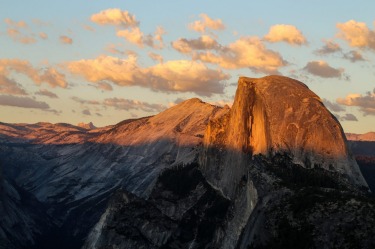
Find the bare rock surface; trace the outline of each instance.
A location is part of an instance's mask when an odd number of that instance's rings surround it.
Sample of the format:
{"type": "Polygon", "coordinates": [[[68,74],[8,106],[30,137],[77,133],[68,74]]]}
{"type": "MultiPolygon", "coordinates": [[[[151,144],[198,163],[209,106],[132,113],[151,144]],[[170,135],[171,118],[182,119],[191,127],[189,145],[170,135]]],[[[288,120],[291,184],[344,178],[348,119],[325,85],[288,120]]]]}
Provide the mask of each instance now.
{"type": "Polygon", "coordinates": [[[266,155],[271,155],[277,152],[285,152],[293,156],[293,161],[307,168],[319,167],[346,175],[356,184],[360,186],[367,186],[354,159],[348,150],[345,135],[337,119],[327,110],[318,96],[308,89],[306,85],[298,81],[282,76],[268,76],[259,79],[240,77],[234,103],[229,113],[216,120],[212,120],[207,127],[204,140],[204,150],[201,157],[202,168],[211,182],[223,190],[225,194],[232,197],[236,191],[234,182],[239,182],[245,172],[244,165],[248,164],[249,155],[261,154],[266,155]]]}

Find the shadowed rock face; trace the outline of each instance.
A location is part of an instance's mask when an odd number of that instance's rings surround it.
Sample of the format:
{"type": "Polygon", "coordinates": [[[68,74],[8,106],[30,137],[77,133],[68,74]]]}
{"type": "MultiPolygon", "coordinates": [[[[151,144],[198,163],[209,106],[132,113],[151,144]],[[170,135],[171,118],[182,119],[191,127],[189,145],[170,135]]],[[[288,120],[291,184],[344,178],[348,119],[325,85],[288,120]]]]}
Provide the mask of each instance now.
{"type": "Polygon", "coordinates": [[[348,152],[345,135],[338,121],[325,107],[318,96],[309,90],[307,86],[300,82],[286,77],[278,76],[268,76],[260,79],[241,77],[238,82],[238,86],[234,102],[230,112],[216,120],[212,120],[207,127],[204,140],[204,147],[201,159],[202,168],[211,183],[223,189],[225,194],[233,197],[235,190],[234,182],[238,182],[247,170],[243,167],[248,164],[249,156],[258,154],[269,155],[279,152],[285,152],[293,156],[293,161],[307,168],[321,167],[333,171],[348,175],[352,182],[358,185],[367,186],[354,159],[348,152]]]}

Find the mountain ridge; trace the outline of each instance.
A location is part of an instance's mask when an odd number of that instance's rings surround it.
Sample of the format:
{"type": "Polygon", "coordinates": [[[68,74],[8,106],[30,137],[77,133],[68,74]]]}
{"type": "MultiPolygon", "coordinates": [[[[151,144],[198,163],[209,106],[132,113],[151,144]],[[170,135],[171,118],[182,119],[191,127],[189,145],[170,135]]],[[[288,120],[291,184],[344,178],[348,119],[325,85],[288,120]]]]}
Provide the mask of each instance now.
{"type": "MultiPolygon", "coordinates": [[[[351,217],[351,213],[361,217],[356,224],[361,226],[365,220],[372,220],[375,215],[363,189],[367,186],[356,174],[361,174],[347,147],[346,139],[338,122],[325,108],[320,99],[301,82],[281,76],[271,76],[258,79],[243,77],[239,79],[239,85],[233,106],[221,108],[204,102],[196,98],[185,101],[154,116],[122,121],[115,125],[90,130],[72,125],[43,123],[31,124],[0,124],[0,161],[5,165],[3,174],[7,182],[11,181],[45,206],[47,214],[51,216],[55,236],[61,243],[46,246],[58,248],[98,248],[115,246],[119,248],[130,248],[136,245],[146,248],[172,248],[191,247],[234,248],[265,247],[283,235],[279,228],[279,222],[284,222],[293,231],[295,224],[320,229],[319,224],[309,222],[310,215],[319,215],[314,207],[328,210],[338,217],[342,214],[330,206],[330,200],[337,205],[345,206],[343,213],[351,217]],[[293,214],[297,200],[305,194],[315,201],[315,193],[323,199],[303,208],[311,213],[304,213],[302,221],[294,218],[293,214]],[[356,211],[357,203],[366,206],[366,217],[356,211]],[[332,147],[330,142],[318,141],[325,138],[338,144],[332,147]],[[317,144],[317,148],[311,149],[312,137],[317,144]],[[332,195],[343,195],[343,199],[332,199],[332,195]],[[336,159],[339,154],[338,163],[326,163],[336,159]],[[271,226],[269,231],[264,226],[265,222],[271,226]],[[267,217],[287,217],[281,220],[267,217]]],[[[304,242],[319,244],[320,239],[327,242],[334,236],[342,234],[337,230],[326,237],[320,236],[304,242]]],[[[373,234],[371,229],[367,235],[373,234]]],[[[346,241],[338,241],[346,245],[346,241]]]]}

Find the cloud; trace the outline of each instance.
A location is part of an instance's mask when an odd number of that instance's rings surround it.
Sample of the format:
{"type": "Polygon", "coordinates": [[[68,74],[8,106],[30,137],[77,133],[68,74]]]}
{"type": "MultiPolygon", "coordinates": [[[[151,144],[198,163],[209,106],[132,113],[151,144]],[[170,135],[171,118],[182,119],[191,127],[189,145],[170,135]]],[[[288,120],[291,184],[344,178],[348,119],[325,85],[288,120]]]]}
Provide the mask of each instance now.
{"type": "Polygon", "coordinates": [[[96,30],[94,28],[88,25],[83,25],[83,28],[88,31],[94,32],[96,30]]]}
{"type": "Polygon", "coordinates": [[[110,25],[121,26],[125,28],[134,27],[138,27],[139,23],[136,19],[135,15],[133,15],[127,11],[123,11],[119,9],[108,9],[92,15],[91,17],[91,21],[100,25],[110,25]]]}
{"type": "Polygon", "coordinates": [[[357,62],[358,61],[365,61],[365,60],[362,55],[359,51],[355,51],[353,50],[348,52],[343,55],[343,58],[349,60],[353,63],[357,62]]]}
{"type": "Polygon", "coordinates": [[[21,20],[22,21],[13,21],[13,20],[9,18],[5,18],[4,21],[8,26],[10,26],[18,28],[27,28],[28,26],[26,22],[21,20]]]}
{"type": "Polygon", "coordinates": [[[344,114],[346,115],[340,117],[340,120],[343,121],[358,121],[357,117],[355,115],[348,113],[344,114]]]}
{"type": "Polygon", "coordinates": [[[26,91],[15,81],[6,77],[7,76],[1,75],[0,76],[0,93],[6,94],[17,95],[27,95],[26,91]]]}
{"type": "Polygon", "coordinates": [[[164,61],[162,55],[157,54],[152,52],[149,52],[148,55],[151,59],[160,63],[164,63],[162,62],[164,61]]]}
{"type": "Polygon", "coordinates": [[[67,88],[67,83],[65,77],[65,75],[59,72],[55,68],[48,67],[42,70],[34,68],[29,62],[25,60],[13,59],[0,59],[0,75],[1,75],[9,79],[13,72],[14,73],[24,74],[34,81],[35,84],[39,85],[44,82],[48,83],[52,87],[57,87],[67,88]]]}
{"type": "Polygon", "coordinates": [[[112,86],[108,83],[104,82],[99,82],[97,85],[98,88],[105,91],[111,91],[113,90],[112,86]]]}
{"type": "Polygon", "coordinates": [[[153,48],[160,49],[164,47],[162,35],[166,33],[162,27],[157,27],[153,35],[151,34],[144,34],[139,27],[140,23],[141,22],[137,21],[135,15],[130,14],[128,11],[123,11],[119,9],[108,9],[100,12],[91,16],[91,21],[92,21],[100,25],[111,25],[116,26],[116,34],[118,37],[122,37],[129,42],[134,44],[142,48],[145,46],[148,46],[153,48]]]}
{"type": "Polygon", "coordinates": [[[25,30],[29,27],[25,21],[13,21],[13,20],[9,18],[5,18],[4,21],[6,23],[7,27],[7,35],[15,41],[24,44],[32,44],[36,42],[36,40],[32,35],[28,34],[24,34],[19,30],[25,30]]]}
{"type": "Polygon", "coordinates": [[[180,60],[174,61],[170,61],[147,68],[142,68],[138,65],[136,57],[130,56],[126,59],[122,59],[103,55],[93,60],[84,60],[69,62],[67,66],[71,73],[83,76],[88,81],[93,83],[106,82],[115,84],[121,86],[138,86],[148,88],[155,91],[172,92],[193,92],[200,95],[209,96],[218,93],[223,93],[224,86],[220,82],[229,79],[229,75],[224,73],[220,70],[209,69],[202,63],[194,61],[180,60]]]}
{"type": "Polygon", "coordinates": [[[29,108],[40,109],[45,110],[50,108],[48,104],[44,102],[37,101],[31,98],[27,97],[19,97],[8,95],[0,95],[0,105],[18,107],[25,108],[29,108]]]}
{"type": "Polygon", "coordinates": [[[305,70],[311,74],[321,77],[326,78],[341,78],[343,75],[344,69],[341,68],[337,69],[330,66],[327,62],[323,61],[310,61],[312,62],[308,62],[304,68],[304,70],[305,70]]]}
{"type": "Polygon", "coordinates": [[[59,37],[60,42],[64,44],[69,44],[69,45],[73,43],[73,39],[67,36],[63,35],[59,37]]]}
{"type": "Polygon", "coordinates": [[[209,36],[207,35],[203,35],[197,39],[193,39],[189,40],[190,39],[181,38],[176,41],[172,42],[172,47],[176,50],[182,53],[190,53],[194,50],[208,50],[221,48],[218,42],[209,36]]]}
{"type": "Polygon", "coordinates": [[[46,33],[42,32],[40,32],[39,35],[40,38],[44,40],[48,39],[48,35],[46,33]]]}
{"type": "Polygon", "coordinates": [[[15,42],[18,42],[24,44],[32,44],[36,42],[36,39],[33,37],[22,34],[19,30],[10,28],[8,28],[7,31],[7,35],[12,38],[15,42]]]}
{"type": "Polygon", "coordinates": [[[343,51],[342,50],[339,44],[333,41],[328,40],[326,41],[322,41],[326,44],[323,47],[315,51],[314,53],[318,55],[325,55],[334,53],[339,52],[343,51]]]}
{"type": "Polygon", "coordinates": [[[214,52],[209,51],[205,52],[198,52],[194,54],[193,58],[205,62],[216,64],[224,68],[229,69],[250,68],[254,70],[272,72],[276,73],[279,67],[285,66],[287,62],[283,60],[280,54],[274,51],[267,49],[258,37],[243,37],[227,46],[222,46],[214,52]]]}
{"type": "Polygon", "coordinates": [[[201,20],[198,20],[188,25],[189,29],[202,33],[205,33],[207,29],[216,30],[224,30],[225,28],[225,26],[220,18],[215,20],[211,18],[206,14],[202,13],[201,15],[200,13],[201,20]]]}
{"type": "Polygon", "coordinates": [[[99,101],[95,100],[87,100],[74,96],[72,97],[71,98],[71,99],[81,104],[99,105],[100,103],[99,101]]]}
{"type": "Polygon", "coordinates": [[[336,27],[339,29],[339,33],[336,36],[348,42],[348,44],[352,47],[357,47],[364,48],[375,49],[375,32],[374,30],[370,30],[364,22],[358,22],[354,20],[350,20],[344,23],[337,23],[336,27]]]}
{"type": "Polygon", "coordinates": [[[118,30],[116,34],[118,37],[122,37],[124,38],[131,43],[132,43],[142,48],[145,46],[148,46],[156,49],[160,49],[164,47],[162,36],[164,33],[164,29],[160,27],[157,27],[156,32],[155,30],[154,36],[150,34],[145,35],[140,29],[139,27],[135,27],[130,29],[118,30]]]}
{"type": "Polygon", "coordinates": [[[46,89],[40,89],[39,91],[34,94],[44,96],[51,98],[58,98],[58,97],[55,93],[51,92],[46,89]]]}
{"type": "Polygon", "coordinates": [[[159,104],[151,104],[146,102],[142,102],[137,100],[132,100],[120,98],[107,98],[109,99],[105,99],[103,103],[104,105],[114,107],[115,109],[128,111],[131,110],[140,110],[146,112],[160,112],[166,109],[167,109],[167,107],[163,105],[159,104]]]}
{"type": "Polygon", "coordinates": [[[145,43],[149,44],[152,43],[152,37],[149,36],[145,37],[143,33],[144,32],[141,32],[139,27],[134,27],[136,28],[121,30],[117,31],[117,36],[125,38],[128,41],[140,47],[143,47],[145,43]]]}
{"type": "Polygon", "coordinates": [[[373,91],[374,92],[368,92],[364,95],[360,94],[350,94],[348,95],[344,98],[338,98],[336,101],[337,103],[348,106],[354,106],[359,107],[359,110],[365,115],[375,115],[375,87],[373,91]]]}
{"type": "Polygon", "coordinates": [[[86,115],[90,115],[91,117],[91,112],[87,109],[86,109],[82,111],[82,114],[86,115]]]}
{"type": "Polygon", "coordinates": [[[326,107],[331,111],[336,112],[341,112],[345,111],[345,108],[343,106],[336,103],[334,103],[326,99],[323,99],[323,102],[326,107]]]}
{"type": "Polygon", "coordinates": [[[268,34],[264,37],[265,40],[273,43],[278,42],[285,42],[292,45],[296,45],[300,46],[306,44],[307,42],[306,38],[303,36],[302,32],[292,25],[278,24],[271,27],[268,34]]]}

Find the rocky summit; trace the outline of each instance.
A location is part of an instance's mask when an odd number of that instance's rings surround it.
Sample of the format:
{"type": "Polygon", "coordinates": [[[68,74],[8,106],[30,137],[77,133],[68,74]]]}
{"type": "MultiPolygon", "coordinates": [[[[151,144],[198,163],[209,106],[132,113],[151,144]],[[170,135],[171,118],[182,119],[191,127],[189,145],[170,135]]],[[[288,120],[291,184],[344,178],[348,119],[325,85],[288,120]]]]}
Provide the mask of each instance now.
{"type": "MultiPolygon", "coordinates": [[[[0,124],[0,248],[234,248],[375,248],[375,200],[365,180],[374,178],[370,175],[363,176],[349,148],[345,135],[339,122],[325,107],[320,98],[300,82],[283,76],[267,76],[260,79],[240,77],[233,107],[219,107],[205,103],[198,99],[187,100],[155,116],[123,121],[115,125],[96,129],[63,124],[38,123],[34,124],[0,124]]],[[[366,174],[375,172],[367,169],[366,174]]]]}

